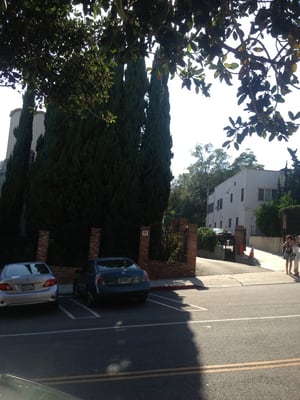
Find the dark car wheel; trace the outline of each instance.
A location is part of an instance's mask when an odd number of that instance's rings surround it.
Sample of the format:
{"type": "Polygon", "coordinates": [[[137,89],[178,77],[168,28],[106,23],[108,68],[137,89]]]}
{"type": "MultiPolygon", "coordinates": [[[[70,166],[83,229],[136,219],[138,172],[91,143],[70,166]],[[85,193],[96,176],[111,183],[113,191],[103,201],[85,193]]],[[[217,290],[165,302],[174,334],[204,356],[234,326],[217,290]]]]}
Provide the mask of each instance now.
{"type": "Polygon", "coordinates": [[[89,290],[91,289],[87,289],[87,303],[89,307],[91,307],[95,305],[95,298],[94,294],[89,290]]]}
{"type": "Polygon", "coordinates": [[[78,285],[79,284],[75,281],[73,284],[73,295],[76,297],[80,297],[80,293],[78,285]]]}
{"type": "Polygon", "coordinates": [[[49,309],[52,310],[57,310],[59,307],[59,301],[57,298],[57,300],[48,304],[49,309]]]}
{"type": "Polygon", "coordinates": [[[148,295],[147,293],[145,294],[139,295],[138,300],[140,303],[145,303],[147,299],[148,295]]]}

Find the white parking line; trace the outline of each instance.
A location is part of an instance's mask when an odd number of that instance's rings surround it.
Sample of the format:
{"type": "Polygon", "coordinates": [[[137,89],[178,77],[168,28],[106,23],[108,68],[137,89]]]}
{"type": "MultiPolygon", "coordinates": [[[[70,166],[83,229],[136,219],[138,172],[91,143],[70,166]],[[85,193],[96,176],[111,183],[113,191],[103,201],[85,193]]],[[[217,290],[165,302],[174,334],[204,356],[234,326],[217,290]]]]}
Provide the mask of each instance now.
{"type": "Polygon", "coordinates": [[[154,294],[151,294],[151,298],[148,300],[151,301],[151,302],[166,306],[167,307],[172,308],[176,310],[184,312],[191,311],[207,311],[207,309],[203,307],[198,306],[193,304],[187,303],[182,303],[182,301],[177,300],[154,294]],[[166,301],[180,304],[182,308],[178,308],[167,305],[164,303],[157,302],[151,299],[154,297],[165,300],[166,301]]]}
{"type": "Polygon", "coordinates": [[[59,309],[64,313],[70,318],[72,319],[76,319],[77,318],[63,307],[60,305],[59,304],[59,309]]]}
{"type": "Polygon", "coordinates": [[[183,312],[181,311],[184,311],[179,308],[174,307],[166,304],[164,303],[159,302],[151,299],[148,299],[148,301],[156,304],[164,306],[164,307],[172,309],[178,311],[183,312]]]}
{"type": "Polygon", "coordinates": [[[300,319],[300,314],[293,315],[284,315],[270,316],[260,317],[262,316],[254,317],[232,318],[219,319],[186,321],[166,322],[156,323],[134,324],[128,324],[128,325],[120,323],[111,326],[107,326],[83,328],[69,329],[44,331],[32,332],[14,333],[0,334],[0,338],[19,337],[31,336],[52,335],[56,334],[57,335],[75,333],[80,334],[88,332],[99,332],[129,329],[146,329],[158,327],[168,327],[172,326],[213,324],[214,323],[230,323],[237,322],[260,321],[270,320],[293,319],[300,319]]]}
{"type": "Polygon", "coordinates": [[[80,306],[89,312],[93,315],[98,318],[102,316],[101,315],[97,313],[93,310],[87,307],[83,304],[74,299],[70,299],[70,301],[80,306]]]}
{"type": "Polygon", "coordinates": [[[61,305],[59,305],[59,309],[64,313],[71,319],[75,320],[82,319],[101,318],[101,315],[100,315],[91,309],[87,307],[83,304],[79,302],[74,299],[69,299],[69,301],[79,306],[93,315],[85,316],[80,316],[78,317],[71,313],[71,312],[61,305]]]}

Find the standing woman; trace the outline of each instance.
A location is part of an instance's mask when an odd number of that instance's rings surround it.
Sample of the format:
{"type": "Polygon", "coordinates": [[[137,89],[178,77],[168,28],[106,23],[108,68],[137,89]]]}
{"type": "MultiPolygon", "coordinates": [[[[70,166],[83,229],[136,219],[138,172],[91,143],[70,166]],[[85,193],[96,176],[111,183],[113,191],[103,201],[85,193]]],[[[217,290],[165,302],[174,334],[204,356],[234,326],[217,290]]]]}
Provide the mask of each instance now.
{"type": "Polygon", "coordinates": [[[293,247],[295,244],[295,243],[291,235],[287,235],[286,238],[285,242],[283,244],[283,258],[285,259],[286,263],[285,262],[286,270],[286,274],[291,274],[292,263],[295,259],[295,254],[293,251],[293,247]]]}
{"type": "Polygon", "coordinates": [[[294,266],[294,276],[299,276],[299,269],[300,251],[300,235],[297,235],[296,238],[293,248],[293,253],[295,253],[294,266]]]}

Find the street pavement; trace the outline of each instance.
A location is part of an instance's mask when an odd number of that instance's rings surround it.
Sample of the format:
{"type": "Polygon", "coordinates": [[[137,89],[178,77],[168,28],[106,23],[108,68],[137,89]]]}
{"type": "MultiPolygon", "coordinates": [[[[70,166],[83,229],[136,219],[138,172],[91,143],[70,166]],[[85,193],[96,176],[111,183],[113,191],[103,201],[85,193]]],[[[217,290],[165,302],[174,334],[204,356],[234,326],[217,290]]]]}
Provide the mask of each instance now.
{"type": "MultiPolygon", "coordinates": [[[[196,288],[197,289],[221,288],[228,287],[241,286],[260,285],[275,284],[300,283],[300,278],[285,273],[285,262],[281,256],[274,254],[254,249],[254,257],[249,257],[251,248],[246,248],[244,254],[237,257],[236,262],[208,259],[197,257],[196,264],[196,276],[183,278],[151,280],[151,290],[170,290],[196,288]]],[[[72,293],[72,284],[59,285],[59,292],[63,295],[72,293]]]]}

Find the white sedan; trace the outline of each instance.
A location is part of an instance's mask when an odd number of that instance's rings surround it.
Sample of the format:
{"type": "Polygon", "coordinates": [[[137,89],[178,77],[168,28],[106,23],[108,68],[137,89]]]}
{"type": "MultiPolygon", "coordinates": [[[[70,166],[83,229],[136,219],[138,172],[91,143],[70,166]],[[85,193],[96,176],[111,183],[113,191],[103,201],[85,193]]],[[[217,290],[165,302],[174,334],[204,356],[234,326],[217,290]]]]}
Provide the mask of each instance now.
{"type": "Polygon", "coordinates": [[[57,280],[46,263],[33,261],[35,262],[22,262],[6,264],[0,272],[0,308],[12,306],[17,306],[44,303],[53,305],[54,307],[58,305],[58,287],[57,280]]]}

